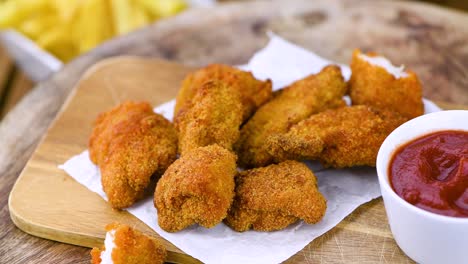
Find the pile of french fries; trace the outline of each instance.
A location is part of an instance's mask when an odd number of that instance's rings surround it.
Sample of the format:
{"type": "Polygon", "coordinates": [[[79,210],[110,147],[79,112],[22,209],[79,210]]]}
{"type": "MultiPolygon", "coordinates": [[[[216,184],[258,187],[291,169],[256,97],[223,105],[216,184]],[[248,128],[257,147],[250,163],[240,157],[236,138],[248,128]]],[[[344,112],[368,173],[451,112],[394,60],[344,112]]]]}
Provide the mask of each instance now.
{"type": "Polygon", "coordinates": [[[53,54],[64,62],[68,61],[76,56],[93,48],[102,42],[114,36],[123,34],[161,18],[167,17],[178,13],[187,7],[185,0],[0,0],[0,29],[14,28],[33,40],[42,48],[53,54]]]}

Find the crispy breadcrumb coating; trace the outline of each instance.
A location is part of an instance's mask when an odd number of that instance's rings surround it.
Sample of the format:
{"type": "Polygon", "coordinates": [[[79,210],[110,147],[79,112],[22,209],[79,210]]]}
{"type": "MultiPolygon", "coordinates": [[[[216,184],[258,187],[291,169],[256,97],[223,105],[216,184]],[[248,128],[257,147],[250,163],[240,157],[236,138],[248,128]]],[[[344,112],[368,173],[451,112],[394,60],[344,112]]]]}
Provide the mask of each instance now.
{"type": "Polygon", "coordinates": [[[341,74],[339,66],[326,66],[320,73],[309,76],[292,84],[276,94],[272,100],[263,105],[241,129],[239,141],[234,145],[239,158],[239,166],[248,168],[264,166],[273,162],[273,158],[268,152],[265,146],[266,139],[271,135],[277,133],[286,133],[290,127],[311,115],[328,109],[343,106],[345,103],[342,98],[346,92],[347,86],[341,74]]]}
{"type": "Polygon", "coordinates": [[[201,88],[197,90],[189,106],[179,114],[175,121],[176,127],[179,132],[179,153],[183,156],[188,152],[199,147],[207,146],[213,144],[217,144],[231,151],[233,144],[239,139],[239,132],[242,121],[242,106],[239,93],[229,85],[223,82],[217,81],[211,81],[204,84],[201,88]]]}
{"type": "Polygon", "coordinates": [[[102,185],[111,206],[116,209],[120,209],[128,207],[143,197],[153,174],[161,175],[176,158],[177,150],[177,132],[170,122],[161,115],[154,113],[148,102],[135,103],[131,102],[126,102],[109,111],[101,114],[96,121],[89,143],[90,159],[100,167],[102,185]]]}
{"type": "Polygon", "coordinates": [[[270,165],[266,167],[253,169],[241,172],[235,178],[236,182],[235,195],[234,201],[224,222],[234,230],[241,232],[251,229],[259,231],[273,231],[282,229],[299,220],[303,220],[309,224],[314,224],[320,221],[323,217],[327,207],[326,200],[318,189],[317,181],[315,175],[302,163],[295,161],[286,161],[279,164],[270,165]]]}
{"type": "MultiPolygon", "coordinates": [[[[114,264],[163,264],[167,254],[166,250],[160,242],[143,234],[137,230],[133,229],[126,225],[115,223],[113,223],[106,226],[106,230],[109,232],[114,231],[113,239],[114,247],[111,253],[111,258],[114,264]]],[[[107,249],[94,248],[91,250],[92,264],[100,264],[102,260],[101,257],[101,253],[107,249]]]]}
{"type": "Polygon", "coordinates": [[[262,81],[255,79],[251,72],[243,71],[227,65],[219,64],[211,64],[188,75],[184,80],[177,96],[175,108],[174,112],[174,116],[177,117],[181,111],[189,106],[195,95],[198,89],[202,87],[204,83],[212,81],[219,81],[224,82],[230,87],[238,91],[241,98],[243,114],[242,115],[245,122],[255,111],[260,106],[270,99],[272,95],[272,85],[270,80],[262,81]]]}
{"type": "Polygon", "coordinates": [[[121,104],[108,111],[100,113],[94,122],[93,130],[89,140],[89,146],[90,158],[92,162],[99,165],[104,162],[104,160],[108,155],[110,143],[115,137],[118,137],[124,134],[131,133],[132,128],[125,125],[128,123],[136,123],[143,118],[153,114],[153,110],[148,103],[138,103],[129,101],[121,104]]]}
{"type": "Polygon", "coordinates": [[[226,216],[234,196],[234,177],[236,173],[236,155],[217,145],[209,145],[211,146],[202,147],[195,149],[183,156],[172,164],[158,182],[155,193],[154,202],[158,212],[158,223],[161,228],[168,232],[177,232],[195,223],[208,228],[213,227],[222,221],[226,216]]]}
{"type": "Polygon", "coordinates": [[[344,107],[327,111],[313,115],[294,126],[287,133],[274,135],[267,140],[267,147],[270,153],[274,155],[277,162],[289,159],[303,160],[301,159],[319,160],[326,167],[332,167],[339,168],[365,165],[370,166],[375,166],[376,157],[379,149],[385,138],[397,127],[408,119],[403,117],[398,114],[388,111],[377,111],[367,106],[358,106],[344,107]]]}
{"type": "MultiPolygon", "coordinates": [[[[406,77],[397,78],[382,67],[372,64],[360,57],[362,53],[358,50],[354,50],[351,65],[352,74],[350,80],[350,95],[353,105],[366,105],[371,106],[376,109],[392,111],[396,112],[410,119],[424,114],[424,107],[422,99],[422,86],[416,74],[411,71],[406,71],[406,77]]],[[[374,53],[370,53],[363,56],[373,57],[378,56],[374,53]]]]}

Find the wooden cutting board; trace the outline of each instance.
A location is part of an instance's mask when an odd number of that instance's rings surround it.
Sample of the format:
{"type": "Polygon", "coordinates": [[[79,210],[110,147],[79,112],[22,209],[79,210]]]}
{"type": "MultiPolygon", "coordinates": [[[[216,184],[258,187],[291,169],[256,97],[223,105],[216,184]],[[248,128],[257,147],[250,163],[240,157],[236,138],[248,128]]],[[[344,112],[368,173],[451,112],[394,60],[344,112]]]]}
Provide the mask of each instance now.
{"type": "MultiPolygon", "coordinates": [[[[128,213],[112,210],[102,198],[77,182],[57,167],[72,156],[80,153],[87,148],[87,141],[92,128],[92,123],[97,114],[108,109],[125,100],[148,100],[154,106],[174,98],[181,80],[191,68],[162,60],[121,57],[102,61],[87,71],[77,85],[75,92],[64,105],[55,121],[18,179],[10,194],[9,205],[11,217],[16,225],[23,230],[34,235],[63,242],[90,247],[101,245],[105,235],[104,226],[108,223],[115,221],[126,223],[160,239],[170,252],[168,260],[177,263],[192,263],[196,261],[168,242],[161,238],[147,226],[128,213]]],[[[410,261],[396,245],[389,230],[381,198],[361,207],[331,231],[320,237],[287,261],[308,263],[318,259],[335,262],[387,261],[400,263],[410,261]]]]}
{"type": "Polygon", "coordinates": [[[102,198],[77,182],[58,167],[72,156],[80,153],[87,148],[87,142],[92,128],[92,124],[98,113],[109,109],[125,100],[147,100],[154,106],[175,98],[180,81],[191,68],[165,61],[122,57],[103,61],[90,68],[78,83],[75,92],[65,103],[57,117],[16,182],[10,194],[9,203],[10,214],[13,221],[18,227],[30,234],[62,242],[89,247],[100,246],[105,236],[104,225],[116,221],[129,224],[144,232],[159,238],[170,252],[168,260],[178,263],[192,263],[197,261],[190,257],[168,242],[161,238],[147,226],[129,213],[112,210],[102,198]]]}

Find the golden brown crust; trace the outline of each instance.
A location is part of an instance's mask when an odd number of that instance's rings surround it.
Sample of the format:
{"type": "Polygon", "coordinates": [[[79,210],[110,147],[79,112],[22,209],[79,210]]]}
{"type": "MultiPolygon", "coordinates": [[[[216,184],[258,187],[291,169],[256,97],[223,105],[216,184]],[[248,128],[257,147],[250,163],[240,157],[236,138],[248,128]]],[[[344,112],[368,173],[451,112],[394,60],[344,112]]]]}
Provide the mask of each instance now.
{"type": "Polygon", "coordinates": [[[107,195],[109,203],[114,209],[121,209],[130,206],[143,197],[153,174],[161,175],[170,164],[175,160],[177,151],[177,134],[172,124],[160,115],[153,112],[151,106],[145,102],[140,103],[126,102],[107,112],[100,115],[96,121],[89,145],[91,158],[100,168],[102,176],[101,180],[104,191],[107,195]]]}
{"type": "Polygon", "coordinates": [[[217,64],[211,64],[188,75],[184,80],[177,96],[174,115],[177,118],[181,111],[188,108],[192,101],[195,101],[194,97],[198,90],[202,87],[204,83],[212,81],[220,81],[237,91],[240,95],[242,106],[242,120],[246,120],[254,113],[256,109],[270,99],[272,95],[272,85],[270,80],[262,81],[255,79],[252,73],[243,71],[227,65],[217,64]]]}
{"type": "Polygon", "coordinates": [[[229,226],[235,230],[241,232],[251,229],[259,231],[269,231],[280,230],[301,219],[310,224],[316,223],[322,219],[326,210],[326,201],[322,194],[318,190],[316,177],[304,164],[296,161],[286,161],[279,164],[240,172],[236,177],[236,195],[225,222],[229,226]]]}
{"type": "Polygon", "coordinates": [[[406,121],[407,119],[395,113],[388,111],[378,111],[366,106],[358,106],[344,107],[327,111],[314,115],[292,127],[289,132],[279,135],[274,135],[267,140],[267,147],[270,153],[275,156],[275,161],[280,161],[290,159],[302,160],[303,159],[320,160],[323,165],[327,167],[334,167],[338,168],[364,165],[375,166],[376,157],[381,144],[388,135],[397,127],[406,121]]]}
{"type": "Polygon", "coordinates": [[[158,211],[158,223],[161,228],[169,232],[177,232],[195,223],[208,228],[212,227],[221,222],[226,216],[234,195],[234,177],[236,173],[236,155],[217,145],[212,145],[198,148],[187,153],[172,164],[158,182],[156,189],[154,200],[154,204],[158,211]]]}
{"type": "Polygon", "coordinates": [[[265,147],[265,140],[271,135],[277,133],[285,133],[290,127],[311,115],[325,110],[329,108],[335,108],[345,105],[342,97],[346,92],[347,86],[341,74],[339,66],[326,66],[320,73],[309,76],[292,84],[276,94],[274,98],[259,108],[252,118],[242,127],[239,141],[235,145],[235,149],[239,156],[239,166],[248,168],[264,166],[273,162],[273,157],[270,155],[265,147]]]}
{"type": "Polygon", "coordinates": [[[192,100],[188,105],[186,109],[180,112],[175,121],[176,127],[179,132],[179,153],[183,156],[188,152],[199,147],[207,146],[213,144],[217,144],[227,149],[231,150],[233,145],[239,137],[239,131],[242,120],[242,106],[238,89],[233,89],[230,84],[218,81],[211,81],[203,84],[196,92],[192,100]]]}
{"type": "MultiPolygon", "coordinates": [[[[114,239],[115,247],[111,253],[112,259],[114,264],[163,264],[167,254],[166,250],[160,242],[143,234],[137,230],[133,229],[126,225],[115,223],[113,223],[106,226],[106,230],[108,231],[115,230],[114,239]]],[[[91,249],[92,263],[97,264],[101,263],[100,255],[103,250],[96,248],[91,249]]]]}
{"type": "Polygon", "coordinates": [[[121,104],[108,111],[100,113],[94,122],[93,130],[89,140],[89,146],[90,158],[92,162],[98,165],[103,163],[106,156],[108,156],[110,142],[115,138],[124,136],[127,134],[132,132],[133,127],[130,127],[126,124],[134,124],[139,122],[143,118],[154,113],[151,107],[148,103],[138,103],[129,101],[121,104]]]}
{"type": "Polygon", "coordinates": [[[91,264],[100,264],[101,262],[101,258],[100,256],[102,252],[102,250],[98,248],[92,248],[91,252],[90,250],[91,260],[91,264]]]}
{"type": "MultiPolygon", "coordinates": [[[[350,80],[350,95],[353,105],[367,105],[377,109],[397,112],[410,119],[424,114],[424,107],[422,99],[422,89],[421,84],[416,74],[407,70],[408,77],[396,78],[384,68],[373,65],[358,56],[362,53],[358,50],[354,50],[351,65],[352,74],[350,80]]],[[[367,56],[377,56],[373,52],[367,56]]]]}

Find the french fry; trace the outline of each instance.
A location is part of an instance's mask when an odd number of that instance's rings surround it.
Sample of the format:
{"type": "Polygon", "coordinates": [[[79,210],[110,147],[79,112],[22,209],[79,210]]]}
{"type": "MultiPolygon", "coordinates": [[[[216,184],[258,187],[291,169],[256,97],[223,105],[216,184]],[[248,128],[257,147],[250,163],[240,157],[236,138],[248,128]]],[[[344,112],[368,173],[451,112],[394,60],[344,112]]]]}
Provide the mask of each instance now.
{"type": "Polygon", "coordinates": [[[0,4],[0,28],[10,28],[17,27],[24,19],[28,18],[32,14],[46,11],[51,7],[47,0],[10,0],[0,4]]]}
{"type": "Polygon", "coordinates": [[[103,24],[102,33],[104,37],[104,40],[106,40],[113,37],[116,33],[115,32],[115,27],[113,23],[112,15],[111,4],[110,2],[114,0],[102,0],[104,4],[103,5],[104,7],[102,11],[102,15],[101,20],[103,24]]]}
{"type": "Polygon", "coordinates": [[[50,0],[52,5],[55,9],[58,14],[58,15],[62,21],[66,21],[68,22],[75,17],[75,16],[79,9],[85,1],[75,0],[66,0],[68,1],[60,0],[50,0]]]}
{"type": "Polygon", "coordinates": [[[67,61],[73,57],[77,55],[77,51],[73,44],[72,40],[70,37],[69,30],[65,27],[57,27],[48,31],[41,35],[37,42],[40,47],[50,51],[59,58],[64,61],[67,61]]]}
{"type": "Polygon", "coordinates": [[[139,4],[145,8],[154,18],[162,18],[170,16],[175,14],[185,9],[187,6],[186,2],[182,0],[136,0],[139,4]]]}
{"type": "Polygon", "coordinates": [[[113,16],[114,26],[115,31],[117,35],[120,35],[128,32],[132,30],[133,28],[133,24],[131,20],[132,13],[131,8],[132,10],[132,7],[128,0],[115,0],[111,1],[111,8],[113,16]]]}
{"type": "Polygon", "coordinates": [[[137,8],[134,3],[132,9],[132,29],[135,29],[143,26],[147,24],[153,20],[148,13],[144,9],[140,8],[137,8]]]}
{"type": "Polygon", "coordinates": [[[21,23],[18,28],[20,32],[24,34],[30,38],[36,40],[45,32],[51,28],[57,25],[58,18],[56,14],[52,13],[53,14],[41,15],[37,15],[21,23]]]}
{"type": "Polygon", "coordinates": [[[152,22],[158,18],[173,15],[186,7],[184,0],[0,0],[0,29],[14,28],[38,43],[38,45],[65,61],[93,48],[102,42],[116,35],[123,34],[152,22]]]}
{"type": "Polygon", "coordinates": [[[71,60],[79,55],[79,53],[75,46],[71,43],[62,43],[58,46],[50,47],[49,46],[48,51],[53,54],[63,62],[67,62],[71,60]]]}
{"type": "Polygon", "coordinates": [[[76,36],[78,37],[76,41],[78,44],[78,49],[80,53],[85,52],[93,48],[103,41],[111,37],[112,35],[112,29],[109,23],[110,18],[109,13],[108,6],[106,5],[106,1],[96,0],[89,0],[85,2],[80,10],[76,27],[76,32],[80,32],[76,36]]]}

